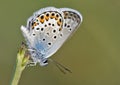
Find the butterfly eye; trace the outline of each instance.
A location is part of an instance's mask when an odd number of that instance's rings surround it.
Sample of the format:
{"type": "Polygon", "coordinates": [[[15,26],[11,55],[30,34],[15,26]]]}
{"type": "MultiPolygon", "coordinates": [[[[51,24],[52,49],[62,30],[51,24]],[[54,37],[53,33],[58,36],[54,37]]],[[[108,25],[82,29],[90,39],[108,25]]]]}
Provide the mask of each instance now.
{"type": "Polygon", "coordinates": [[[48,60],[46,60],[42,63],[48,63],[48,60]]]}

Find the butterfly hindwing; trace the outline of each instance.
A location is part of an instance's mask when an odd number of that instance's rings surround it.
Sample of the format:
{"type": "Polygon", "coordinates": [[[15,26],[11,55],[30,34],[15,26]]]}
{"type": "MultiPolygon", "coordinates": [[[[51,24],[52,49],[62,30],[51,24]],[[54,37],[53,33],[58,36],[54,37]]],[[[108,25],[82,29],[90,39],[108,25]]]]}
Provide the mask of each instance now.
{"type": "Polygon", "coordinates": [[[30,26],[29,31],[30,29],[30,34],[31,40],[29,41],[32,41],[31,46],[31,47],[35,47],[35,48],[40,50],[41,51],[45,51],[45,52],[53,46],[56,41],[60,32],[60,30],[63,24],[63,20],[62,13],[56,8],[51,7],[51,8],[42,9],[35,13],[34,14],[34,18],[31,19],[33,20],[29,20],[28,22],[30,21],[31,24],[27,26],[30,26]]]}

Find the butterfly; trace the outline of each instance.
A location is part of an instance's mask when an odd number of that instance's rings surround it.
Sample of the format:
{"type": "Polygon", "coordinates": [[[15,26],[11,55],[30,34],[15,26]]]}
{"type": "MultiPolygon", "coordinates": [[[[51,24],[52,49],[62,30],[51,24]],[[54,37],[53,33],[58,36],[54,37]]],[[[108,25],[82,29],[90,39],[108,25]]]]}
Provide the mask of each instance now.
{"type": "Polygon", "coordinates": [[[57,52],[57,51],[63,44],[78,28],[83,20],[82,15],[77,11],[73,9],[67,8],[61,8],[49,7],[45,7],[47,8],[43,8],[34,13],[33,14],[27,21],[27,25],[25,26],[21,26],[22,33],[26,41],[26,43],[28,47],[29,52],[31,56],[31,58],[35,64],[38,63],[42,66],[44,66],[48,64],[48,58],[53,55],[53,54],[57,52]]]}

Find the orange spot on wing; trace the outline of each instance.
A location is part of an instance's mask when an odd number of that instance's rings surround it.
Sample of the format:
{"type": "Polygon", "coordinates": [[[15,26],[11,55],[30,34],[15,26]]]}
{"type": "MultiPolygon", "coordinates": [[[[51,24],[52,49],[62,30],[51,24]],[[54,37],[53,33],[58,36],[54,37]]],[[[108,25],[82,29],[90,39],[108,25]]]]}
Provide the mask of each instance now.
{"type": "Polygon", "coordinates": [[[47,22],[49,19],[49,17],[46,16],[45,19],[47,22]]]}
{"type": "Polygon", "coordinates": [[[32,26],[32,29],[34,29],[34,27],[38,25],[38,23],[34,22],[32,26]]]}
{"type": "Polygon", "coordinates": [[[58,27],[59,26],[62,24],[59,20],[57,23],[58,27]]]}
{"type": "Polygon", "coordinates": [[[58,20],[58,17],[55,17],[55,20],[58,20]]]}
{"type": "Polygon", "coordinates": [[[62,25],[62,20],[60,18],[57,22],[58,26],[62,25]]]}
{"type": "Polygon", "coordinates": [[[52,17],[52,19],[56,17],[54,16],[50,16],[51,19],[52,17]]]}
{"type": "Polygon", "coordinates": [[[41,19],[40,22],[43,23],[44,23],[44,19],[41,19]]]}
{"type": "Polygon", "coordinates": [[[44,23],[44,19],[41,19],[39,16],[38,20],[39,18],[39,22],[44,23]]]}

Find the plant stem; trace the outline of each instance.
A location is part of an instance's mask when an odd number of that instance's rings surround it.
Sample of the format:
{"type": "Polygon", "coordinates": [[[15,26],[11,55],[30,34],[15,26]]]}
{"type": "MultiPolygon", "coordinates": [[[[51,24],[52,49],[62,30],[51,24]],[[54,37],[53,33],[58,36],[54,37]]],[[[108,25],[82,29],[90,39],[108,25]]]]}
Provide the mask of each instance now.
{"type": "Polygon", "coordinates": [[[29,55],[26,48],[24,44],[22,44],[18,52],[17,57],[15,70],[14,75],[12,79],[11,85],[18,85],[20,78],[22,73],[29,61],[29,55]]]}
{"type": "Polygon", "coordinates": [[[15,71],[11,85],[18,85],[18,83],[20,79],[22,72],[24,69],[23,70],[18,62],[16,62],[17,64],[15,70],[15,71]]]}

